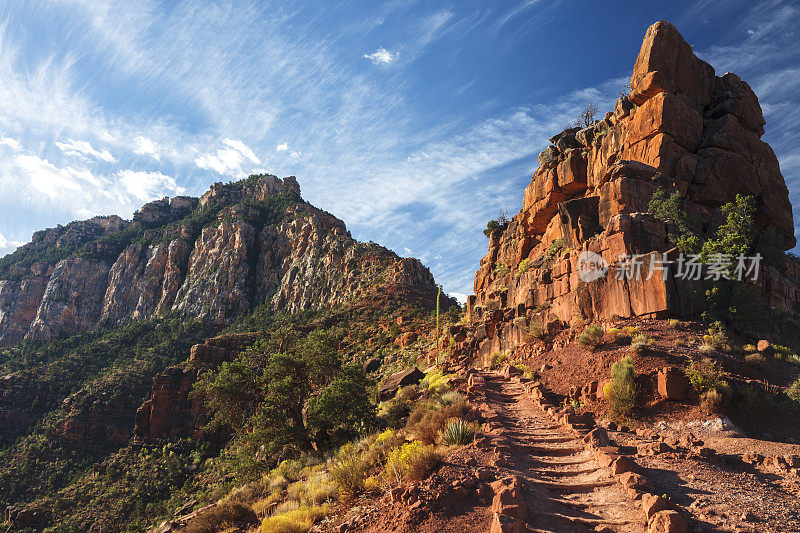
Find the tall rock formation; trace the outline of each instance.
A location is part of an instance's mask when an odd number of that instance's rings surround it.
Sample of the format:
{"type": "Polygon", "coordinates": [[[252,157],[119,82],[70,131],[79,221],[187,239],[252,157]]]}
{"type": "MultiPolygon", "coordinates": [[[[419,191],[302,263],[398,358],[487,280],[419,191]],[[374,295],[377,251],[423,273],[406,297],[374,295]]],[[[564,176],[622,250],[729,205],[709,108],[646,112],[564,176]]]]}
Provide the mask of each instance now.
{"type": "MultiPolygon", "coordinates": [[[[504,349],[524,334],[531,317],[545,309],[549,316],[571,323],[644,315],[677,315],[689,312],[691,291],[672,277],[658,272],[670,249],[665,225],[647,213],[649,201],[656,187],[681,191],[689,212],[701,221],[700,233],[708,236],[722,216],[718,208],[740,194],[753,196],[756,206],[755,226],[761,236],[767,232],[777,234],[785,250],[795,246],[794,228],[788,191],[772,149],[760,139],[765,123],[758,100],[748,84],[732,73],[716,76],[712,67],[694,55],[692,48],[669,22],[660,21],[648,28],[633,70],[630,96],[619,98],[613,110],[589,127],[568,129],[549,139],[553,144],[539,154],[539,166],[524,194],[522,211],[491,234],[488,254],[482,259],[468,304],[471,321],[485,325],[481,353],[504,349]],[[595,253],[605,261],[612,272],[621,270],[620,258],[640,254],[645,274],[640,277],[609,275],[585,283],[579,276],[579,254],[586,251],[595,253]]],[[[800,309],[797,266],[792,264],[786,274],[762,265],[757,288],[774,311],[796,315],[800,309]]]]}
{"type": "Polygon", "coordinates": [[[236,316],[266,301],[271,308],[294,312],[340,304],[375,287],[387,284],[430,303],[437,292],[431,273],[415,259],[402,259],[380,245],[360,243],[352,238],[341,220],[302,201],[298,181],[293,177],[281,179],[270,175],[257,175],[233,184],[216,183],[200,198],[181,197],[158,200],[145,205],[129,222],[116,217],[101,217],[35,233],[32,242],[0,260],[0,346],[24,340],[47,340],[89,329],[104,321],[117,323],[133,318],[145,318],[173,311],[223,324],[236,316]]]}

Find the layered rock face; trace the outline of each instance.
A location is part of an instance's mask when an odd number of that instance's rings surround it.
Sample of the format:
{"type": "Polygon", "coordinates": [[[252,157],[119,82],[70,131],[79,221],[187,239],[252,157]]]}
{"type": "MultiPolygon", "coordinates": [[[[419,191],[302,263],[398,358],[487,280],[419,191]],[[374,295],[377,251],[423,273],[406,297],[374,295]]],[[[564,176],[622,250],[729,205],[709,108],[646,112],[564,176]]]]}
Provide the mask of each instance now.
{"type": "Polygon", "coordinates": [[[436,290],[431,273],[415,259],[402,259],[378,245],[359,243],[352,239],[343,222],[301,200],[297,179],[262,175],[231,184],[215,184],[199,199],[186,197],[158,200],[145,205],[130,222],[114,217],[102,217],[36,233],[33,241],[0,263],[0,346],[26,339],[47,340],[89,329],[104,320],[116,323],[133,318],[144,318],[173,311],[223,324],[266,300],[271,308],[293,312],[339,304],[378,286],[390,286],[432,299],[436,290]]]}
{"type": "Polygon", "coordinates": [[[191,436],[197,439],[203,435],[203,428],[207,421],[202,399],[190,397],[190,393],[201,372],[227,361],[233,360],[242,347],[250,345],[258,339],[258,334],[245,334],[226,335],[212,338],[192,347],[188,363],[167,368],[163,373],[155,377],[151,397],[137,410],[134,431],[134,438],[139,441],[180,436],[191,436]]]}
{"type": "MultiPolygon", "coordinates": [[[[551,139],[552,144],[539,155],[539,166],[524,194],[522,211],[491,234],[489,252],[482,260],[468,304],[471,321],[484,325],[484,351],[499,350],[525,334],[531,315],[542,310],[567,323],[629,316],[686,313],[691,306],[690,291],[672,276],[661,275],[669,248],[666,225],[647,213],[648,202],[657,187],[680,191],[686,200],[687,211],[701,221],[700,234],[709,235],[722,217],[718,208],[741,194],[754,197],[756,206],[755,226],[759,233],[776,233],[787,250],[795,245],[794,229],[787,188],[772,149],[760,140],[765,122],[757,99],[749,85],[732,73],[716,76],[712,67],[698,58],[673,25],[662,21],[648,28],[630,80],[631,94],[618,100],[613,111],[589,127],[567,129],[551,139]],[[609,274],[596,280],[582,281],[579,275],[579,254],[589,251],[601,257],[609,267],[609,274]],[[643,276],[618,276],[620,258],[640,254],[643,276]]],[[[777,311],[796,314],[800,308],[796,267],[784,275],[769,267],[762,267],[757,287],[765,301],[777,311]]]]}

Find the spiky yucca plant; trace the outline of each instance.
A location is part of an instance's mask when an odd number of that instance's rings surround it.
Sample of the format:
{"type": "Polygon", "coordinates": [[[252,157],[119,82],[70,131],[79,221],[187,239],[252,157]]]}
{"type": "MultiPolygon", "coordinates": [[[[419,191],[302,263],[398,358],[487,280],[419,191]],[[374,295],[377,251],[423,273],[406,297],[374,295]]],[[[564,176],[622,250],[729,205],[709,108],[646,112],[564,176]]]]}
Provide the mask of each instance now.
{"type": "Polygon", "coordinates": [[[446,423],[443,431],[442,440],[443,444],[448,446],[457,445],[465,445],[471,442],[474,438],[476,433],[476,429],[473,424],[461,419],[452,419],[446,423]]]}

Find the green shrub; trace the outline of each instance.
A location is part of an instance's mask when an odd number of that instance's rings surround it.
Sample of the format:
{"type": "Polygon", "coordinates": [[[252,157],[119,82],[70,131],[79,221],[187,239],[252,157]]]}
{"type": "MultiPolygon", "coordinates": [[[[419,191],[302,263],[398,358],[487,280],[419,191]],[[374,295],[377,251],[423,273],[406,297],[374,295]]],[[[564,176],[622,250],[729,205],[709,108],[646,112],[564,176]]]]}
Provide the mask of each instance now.
{"type": "Polygon", "coordinates": [[[714,412],[720,408],[722,404],[730,400],[732,394],[732,390],[728,383],[721,378],[722,373],[717,363],[709,358],[703,358],[698,364],[692,359],[687,367],[684,371],[691,384],[700,396],[709,412],[714,412]],[[708,395],[709,391],[713,391],[708,395]]]}
{"type": "Polygon", "coordinates": [[[424,400],[417,402],[408,418],[405,429],[406,434],[426,444],[433,444],[439,439],[440,433],[448,419],[455,417],[460,417],[466,412],[467,408],[466,402],[460,402],[447,405],[443,405],[437,401],[433,400],[424,400]]]}
{"type": "Polygon", "coordinates": [[[800,403],[800,377],[787,388],[786,393],[789,398],[795,402],[800,403]]]}
{"type": "Polygon", "coordinates": [[[631,338],[631,346],[630,348],[632,352],[639,354],[643,353],[646,349],[652,346],[652,339],[644,334],[638,334],[631,338]]]}
{"type": "Polygon", "coordinates": [[[617,415],[627,415],[635,408],[638,399],[639,391],[635,381],[636,375],[632,360],[629,356],[621,359],[613,364],[611,370],[611,380],[607,391],[603,392],[608,395],[611,411],[617,415]]]}
{"type": "Polygon", "coordinates": [[[696,253],[700,251],[701,245],[700,240],[692,229],[694,223],[687,214],[684,207],[684,201],[679,191],[673,191],[669,196],[663,188],[659,187],[653,194],[648,206],[648,210],[655,218],[664,222],[668,225],[668,236],[671,242],[683,253],[696,253]]]}
{"type": "Polygon", "coordinates": [[[477,432],[474,425],[462,419],[451,419],[446,422],[443,432],[442,443],[448,446],[469,444],[474,438],[477,432]]]}
{"type": "Polygon", "coordinates": [[[507,354],[497,351],[499,352],[493,352],[490,356],[490,364],[491,368],[497,368],[507,361],[508,357],[507,354]]]}
{"type": "Polygon", "coordinates": [[[718,349],[725,350],[729,349],[728,341],[728,336],[724,326],[720,321],[714,321],[708,329],[707,334],[703,336],[704,343],[708,344],[718,349]]]}
{"type": "Polygon", "coordinates": [[[678,329],[681,323],[680,320],[674,319],[670,319],[668,322],[669,327],[672,329],[678,329]]]}
{"type": "Polygon", "coordinates": [[[412,441],[392,451],[387,459],[386,468],[386,472],[390,478],[399,483],[406,481],[417,481],[425,478],[428,474],[438,462],[438,458],[433,445],[425,445],[418,441],[412,441]]]}
{"type": "Polygon", "coordinates": [[[377,415],[387,426],[395,428],[400,426],[403,420],[410,414],[413,403],[413,400],[419,390],[417,385],[409,385],[398,390],[394,398],[380,403],[378,407],[377,415]]]}
{"type": "Polygon", "coordinates": [[[519,263],[518,267],[518,271],[519,273],[523,273],[527,271],[529,269],[530,265],[530,261],[527,257],[519,263]]]}
{"type": "Polygon", "coordinates": [[[590,326],[587,326],[583,332],[577,337],[577,342],[583,346],[591,347],[595,347],[600,344],[604,335],[603,329],[598,325],[594,325],[590,326]]]}
{"type": "Polygon", "coordinates": [[[501,227],[501,225],[497,220],[493,219],[489,221],[488,220],[486,228],[482,231],[486,237],[490,237],[493,231],[500,227],[501,227]]]}
{"type": "Polygon", "coordinates": [[[494,272],[500,277],[504,277],[510,273],[510,270],[508,266],[503,263],[497,263],[495,267],[494,272]]]}
{"type": "Polygon", "coordinates": [[[364,483],[368,469],[372,466],[371,462],[368,456],[360,450],[357,444],[353,443],[347,443],[340,448],[332,460],[329,465],[329,474],[332,480],[338,484],[340,493],[346,497],[353,497],[360,493],[364,490],[364,483]]]}
{"type": "Polygon", "coordinates": [[[433,370],[426,374],[419,384],[420,389],[431,391],[429,392],[440,394],[449,390],[448,380],[440,370],[433,370]]]}
{"type": "Polygon", "coordinates": [[[550,261],[556,258],[561,250],[564,249],[565,242],[563,238],[558,238],[551,242],[548,247],[545,257],[546,261],[550,261]]]}

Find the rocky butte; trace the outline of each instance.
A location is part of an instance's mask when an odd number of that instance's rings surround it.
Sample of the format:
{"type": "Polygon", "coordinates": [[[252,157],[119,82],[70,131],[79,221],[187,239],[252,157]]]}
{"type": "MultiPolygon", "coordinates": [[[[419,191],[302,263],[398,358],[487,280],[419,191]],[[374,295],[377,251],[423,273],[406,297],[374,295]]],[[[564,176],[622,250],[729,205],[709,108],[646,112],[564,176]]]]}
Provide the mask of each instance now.
{"type": "MultiPolygon", "coordinates": [[[[477,273],[467,308],[471,321],[481,325],[478,338],[464,341],[477,346],[482,357],[522,343],[532,317],[555,319],[574,325],[619,317],[646,316],[690,316],[694,309],[692,285],[659,273],[646,279],[654,264],[676,252],[667,239],[667,226],[646,211],[655,188],[680,191],[690,215],[701,222],[700,235],[709,235],[722,218],[719,207],[734,200],[737,194],[752,196],[756,205],[754,223],[760,240],[766,234],[777,235],[784,251],[795,246],[793,219],[787,188],[773,150],[761,140],[765,123],[757,97],[747,83],[734,74],[715,75],[713,67],[698,58],[673,25],[663,21],[648,28],[631,77],[629,95],[618,99],[613,110],[587,128],[569,128],[549,139],[553,143],[538,155],[539,165],[525,190],[521,212],[491,233],[489,249],[477,273]],[[641,255],[645,274],[638,280],[609,275],[587,284],[579,279],[578,256],[583,250],[599,254],[614,271],[620,257],[641,255]]],[[[793,261],[785,274],[763,264],[754,287],[771,314],[783,318],[775,324],[781,335],[796,338],[800,272],[793,261]]]]}

